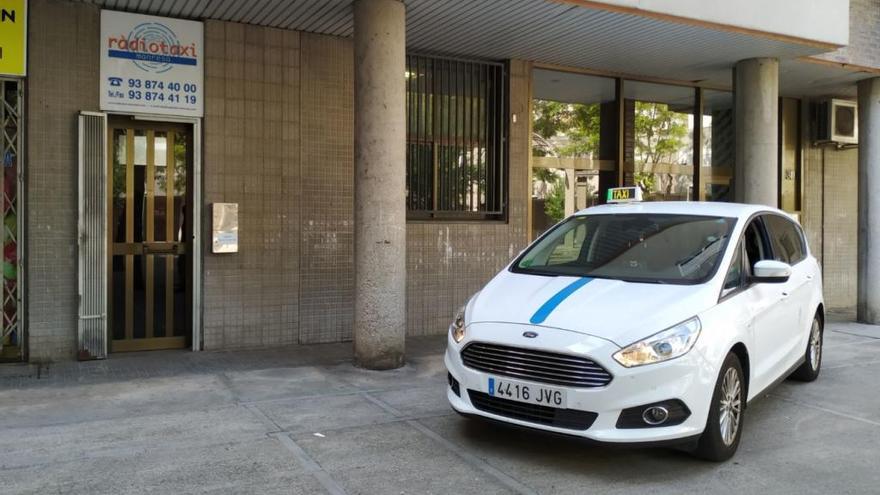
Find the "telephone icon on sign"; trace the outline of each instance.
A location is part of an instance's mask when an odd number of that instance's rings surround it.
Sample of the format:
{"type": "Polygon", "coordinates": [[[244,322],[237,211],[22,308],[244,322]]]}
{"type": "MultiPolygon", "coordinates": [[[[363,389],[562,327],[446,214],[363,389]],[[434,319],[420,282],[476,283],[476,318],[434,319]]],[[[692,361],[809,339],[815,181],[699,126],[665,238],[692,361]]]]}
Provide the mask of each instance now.
{"type": "Polygon", "coordinates": [[[122,78],[114,77],[110,77],[108,78],[110,85],[110,86],[115,87],[121,86],[123,81],[122,78]]]}

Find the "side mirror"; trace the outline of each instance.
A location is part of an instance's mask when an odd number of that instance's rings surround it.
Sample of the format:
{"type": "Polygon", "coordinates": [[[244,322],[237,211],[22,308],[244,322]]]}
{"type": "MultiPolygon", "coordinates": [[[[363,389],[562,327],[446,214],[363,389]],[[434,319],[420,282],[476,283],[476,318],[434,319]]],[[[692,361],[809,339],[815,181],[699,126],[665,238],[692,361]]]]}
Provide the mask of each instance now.
{"type": "Polygon", "coordinates": [[[756,262],[753,268],[753,273],[751,280],[757,283],[783,283],[787,281],[791,275],[792,270],[790,265],[781,261],[769,260],[763,260],[756,262]]]}

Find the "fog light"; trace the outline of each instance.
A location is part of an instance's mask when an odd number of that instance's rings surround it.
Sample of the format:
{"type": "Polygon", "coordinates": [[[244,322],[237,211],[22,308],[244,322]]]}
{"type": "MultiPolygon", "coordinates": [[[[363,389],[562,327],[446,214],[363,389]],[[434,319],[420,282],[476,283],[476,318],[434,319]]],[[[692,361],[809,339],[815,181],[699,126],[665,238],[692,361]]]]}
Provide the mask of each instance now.
{"type": "Polygon", "coordinates": [[[461,396],[459,382],[450,374],[452,373],[448,373],[448,382],[449,386],[455,395],[460,397],[461,396]]]}
{"type": "Polygon", "coordinates": [[[649,425],[654,426],[660,425],[667,421],[670,412],[664,407],[660,406],[653,406],[644,410],[642,417],[643,421],[649,425]]]}
{"type": "Polygon", "coordinates": [[[675,399],[651,403],[629,408],[622,410],[615,427],[622,429],[665,427],[673,426],[681,424],[689,417],[691,413],[687,406],[681,400],[675,399]]]}

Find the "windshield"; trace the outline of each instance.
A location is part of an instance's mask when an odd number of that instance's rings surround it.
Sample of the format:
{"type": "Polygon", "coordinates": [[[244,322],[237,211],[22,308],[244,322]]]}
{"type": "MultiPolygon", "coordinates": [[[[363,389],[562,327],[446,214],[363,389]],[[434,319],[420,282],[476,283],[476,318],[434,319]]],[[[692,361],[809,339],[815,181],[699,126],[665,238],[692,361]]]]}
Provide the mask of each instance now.
{"type": "Polygon", "coordinates": [[[512,271],[545,275],[560,275],[618,279],[639,282],[683,284],[696,284],[706,282],[716,271],[737,219],[722,217],[662,214],[605,214],[572,217],[560,224],[523,254],[514,264],[512,271]]]}

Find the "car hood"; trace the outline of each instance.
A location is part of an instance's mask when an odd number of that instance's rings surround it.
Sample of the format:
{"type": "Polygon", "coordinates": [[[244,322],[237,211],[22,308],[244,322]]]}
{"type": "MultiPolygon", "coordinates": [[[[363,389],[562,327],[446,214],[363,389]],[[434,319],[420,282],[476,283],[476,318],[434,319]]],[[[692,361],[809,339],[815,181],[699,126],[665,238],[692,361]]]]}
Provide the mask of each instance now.
{"type": "Polygon", "coordinates": [[[500,322],[538,326],[572,331],[605,339],[623,347],[701,313],[717,303],[718,294],[709,284],[687,285],[639,283],[608,279],[518,274],[505,270],[488,283],[469,305],[467,317],[468,324],[484,322],[500,322]]]}

